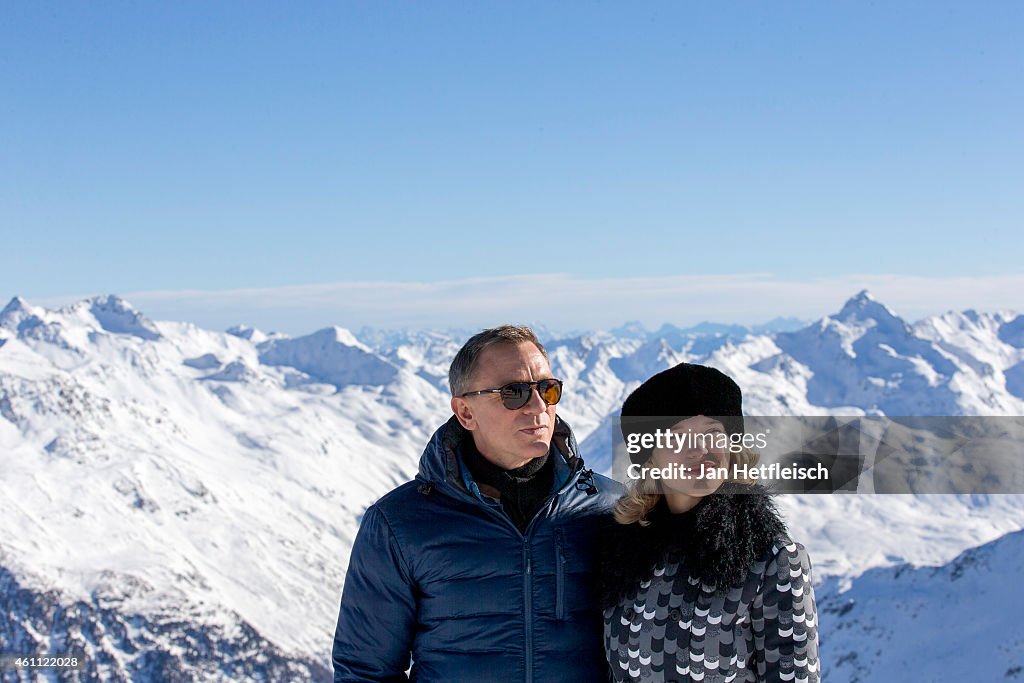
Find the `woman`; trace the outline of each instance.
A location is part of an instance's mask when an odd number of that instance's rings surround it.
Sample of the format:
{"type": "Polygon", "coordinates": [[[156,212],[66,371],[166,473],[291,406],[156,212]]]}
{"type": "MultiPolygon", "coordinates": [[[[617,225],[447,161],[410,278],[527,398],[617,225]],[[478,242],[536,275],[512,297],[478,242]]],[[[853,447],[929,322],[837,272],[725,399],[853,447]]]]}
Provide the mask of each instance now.
{"type": "Polygon", "coordinates": [[[790,539],[776,509],[763,486],[734,479],[732,464],[754,464],[757,455],[751,451],[729,452],[743,433],[742,395],[735,382],[716,369],[684,363],[651,377],[628,397],[622,408],[622,430],[636,471],[647,475],[634,481],[615,509],[615,520],[605,540],[601,565],[605,650],[614,681],[782,682],[817,682],[820,678],[817,644],[817,620],[811,578],[811,565],[804,547],[790,539]],[[642,449],[640,434],[663,435],[659,447],[642,449]],[[675,476],[654,479],[652,469],[675,476]]]}

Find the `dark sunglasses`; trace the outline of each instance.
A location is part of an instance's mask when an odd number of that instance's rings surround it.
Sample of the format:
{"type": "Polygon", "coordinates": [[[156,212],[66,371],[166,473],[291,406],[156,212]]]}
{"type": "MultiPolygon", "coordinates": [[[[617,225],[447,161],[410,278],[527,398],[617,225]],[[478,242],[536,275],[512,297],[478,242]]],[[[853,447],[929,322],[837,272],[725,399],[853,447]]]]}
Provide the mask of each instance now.
{"type": "Polygon", "coordinates": [[[537,388],[538,394],[547,405],[554,405],[559,402],[562,392],[562,381],[557,379],[546,379],[534,382],[513,382],[499,388],[468,392],[460,395],[464,397],[486,394],[500,394],[504,407],[511,410],[516,410],[522,408],[530,401],[533,387],[537,388]]]}

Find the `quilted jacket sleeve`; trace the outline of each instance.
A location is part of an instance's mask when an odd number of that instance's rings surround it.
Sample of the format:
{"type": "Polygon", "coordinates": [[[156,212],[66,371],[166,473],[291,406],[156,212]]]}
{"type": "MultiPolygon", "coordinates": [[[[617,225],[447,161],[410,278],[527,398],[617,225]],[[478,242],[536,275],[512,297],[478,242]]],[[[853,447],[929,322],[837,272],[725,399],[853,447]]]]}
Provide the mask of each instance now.
{"type": "Polygon", "coordinates": [[[801,544],[791,542],[781,547],[767,566],[763,585],[752,606],[752,623],[756,650],[755,657],[760,680],[770,683],[792,682],[801,683],[818,683],[820,679],[820,667],[818,655],[817,616],[811,576],[811,564],[806,550],[801,544]]]}
{"type": "Polygon", "coordinates": [[[354,543],[344,587],[333,647],[334,683],[407,681],[412,635],[414,631],[416,609],[414,589],[401,549],[383,512],[375,505],[367,509],[354,543]]]}

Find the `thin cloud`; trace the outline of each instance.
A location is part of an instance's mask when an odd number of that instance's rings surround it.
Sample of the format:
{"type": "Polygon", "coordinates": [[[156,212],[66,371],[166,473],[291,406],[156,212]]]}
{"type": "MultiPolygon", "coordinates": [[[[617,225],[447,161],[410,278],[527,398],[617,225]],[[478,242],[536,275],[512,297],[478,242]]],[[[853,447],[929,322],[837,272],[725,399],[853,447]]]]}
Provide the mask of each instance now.
{"type": "MultiPolygon", "coordinates": [[[[396,327],[478,327],[505,321],[524,321],[542,324],[553,330],[610,328],[632,319],[654,327],[666,322],[685,326],[703,321],[755,324],[780,316],[813,319],[835,312],[846,299],[864,288],[909,321],[949,310],[979,309],[987,311],[1021,309],[1024,274],[946,278],[893,275],[846,275],[808,280],[788,279],[765,273],[652,277],[580,278],[565,274],[549,274],[445,280],[433,282],[366,281],[223,290],[165,290],[126,292],[121,295],[152,318],[189,321],[214,330],[240,323],[292,333],[308,332],[326,325],[396,327]]],[[[80,297],[64,297],[35,302],[45,305],[60,305],[80,297]]]]}

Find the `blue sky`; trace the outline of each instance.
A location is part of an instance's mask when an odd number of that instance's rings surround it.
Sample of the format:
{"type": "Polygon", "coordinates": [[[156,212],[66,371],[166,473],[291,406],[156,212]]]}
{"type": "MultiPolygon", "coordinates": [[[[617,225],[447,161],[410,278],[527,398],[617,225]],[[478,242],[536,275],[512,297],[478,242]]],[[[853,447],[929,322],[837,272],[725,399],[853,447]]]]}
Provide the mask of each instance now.
{"type": "Polygon", "coordinates": [[[1018,3],[321,3],[25,3],[6,3],[0,17],[0,232],[4,253],[0,293],[46,304],[109,291],[124,294],[153,316],[191,319],[213,326],[252,319],[276,326],[267,298],[283,311],[297,306],[310,313],[276,327],[338,324],[487,324],[494,317],[550,307],[528,286],[519,300],[506,299],[524,276],[591,292],[566,301],[570,326],[608,325],[637,316],[646,322],[761,321],[779,314],[810,316],[835,310],[863,285],[911,316],[959,307],[1024,309],[1014,285],[1021,276],[1024,142],[1023,6],[1018,3]],[[436,292],[405,308],[357,300],[366,290],[436,292]],[[639,306],[610,295],[639,281],[679,307],[639,306]],[[480,277],[505,298],[504,308],[486,303],[480,277]],[[707,284],[720,282],[733,298],[706,298],[707,284]]]}

